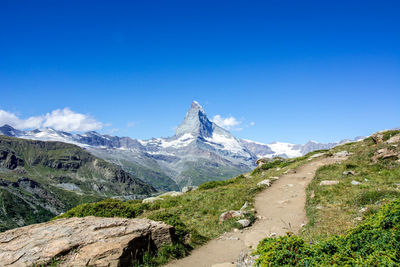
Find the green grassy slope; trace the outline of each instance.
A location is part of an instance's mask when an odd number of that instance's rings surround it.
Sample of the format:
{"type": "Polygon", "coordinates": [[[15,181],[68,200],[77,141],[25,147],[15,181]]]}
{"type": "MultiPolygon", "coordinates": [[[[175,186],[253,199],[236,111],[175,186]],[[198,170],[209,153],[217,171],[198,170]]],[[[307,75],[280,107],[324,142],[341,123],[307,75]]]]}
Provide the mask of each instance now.
{"type": "Polygon", "coordinates": [[[307,196],[306,211],[310,220],[299,236],[291,235],[279,238],[267,238],[259,244],[256,254],[261,255],[257,263],[262,266],[268,265],[275,266],[291,265],[308,266],[344,265],[349,266],[393,266],[400,265],[400,131],[388,131],[382,133],[378,133],[360,142],[346,144],[332,149],[329,154],[345,151],[350,153],[348,159],[340,163],[322,167],[318,170],[314,179],[307,188],[307,196]],[[337,185],[321,186],[320,181],[331,180],[339,181],[337,185]]]}

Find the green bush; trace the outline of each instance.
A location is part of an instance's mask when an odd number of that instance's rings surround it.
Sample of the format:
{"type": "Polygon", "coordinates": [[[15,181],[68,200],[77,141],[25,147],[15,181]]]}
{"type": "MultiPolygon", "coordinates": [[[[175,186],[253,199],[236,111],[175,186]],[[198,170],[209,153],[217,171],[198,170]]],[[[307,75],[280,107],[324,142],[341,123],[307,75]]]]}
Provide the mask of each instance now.
{"type": "Polygon", "coordinates": [[[382,141],[386,141],[392,137],[398,134],[400,134],[400,131],[398,130],[394,130],[390,131],[386,131],[383,135],[382,139],[384,140],[382,141]]]}
{"type": "Polygon", "coordinates": [[[400,264],[400,200],[397,200],[385,205],[376,213],[367,218],[363,223],[351,230],[346,235],[340,236],[333,236],[323,240],[316,244],[307,243],[300,237],[289,234],[285,236],[277,238],[267,238],[260,242],[255,253],[260,255],[256,262],[259,266],[281,266],[285,265],[310,266],[342,265],[351,266],[394,266],[400,264]]]}
{"type": "Polygon", "coordinates": [[[184,241],[186,236],[188,235],[190,231],[189,230],[184,223],[180,220],[178,216],[175,215],[165,211],[160,211],[149,216],[148,219],[150,219],[156,221],[161,221],[174,227],[175,229],[175,233],[177,237],[178,240],[183,241],[184,241]]]}
{"type": "Polygon", "coordinates": [[[107,199],[99,202],[83,204],[78,206],[55,218],[56,219],[62,218],[81,217],[89,216],[106,217],[115,217],[134,218],[139,215],[142,214],[147,205],[138,203],[132,204],[118,200],[112,199],[107,199]]]}
{"type": "Polygon", "coordinates": [[[251,175],[254,175],[260,173],[260,172],[269,170],[273,168],[283,168],[289,165],[294,162],[296,161],[294,160],[287,160],[280,158],[276,158],[276,159],[270,162],[265,163],[259,167],[258,167],[252,171],[251,175]]]}
{"type": "Polygon", "coordinates": [[[227,185],[231,183],[233,183],[228,180],[224,180],[226,181],[212,181],[201,184],[198,189],[201,190],[205,190],[227,185]]]}
{"type": "Polygon", "coordinates": [[[212,181],[206,182],[200,185],[198,189],[201,190],[205,190],[227,185],[232,184],[240,180],[246,178],[242,175],[239,176],[232,179],[225,180],[219,181],[212,181]]]}

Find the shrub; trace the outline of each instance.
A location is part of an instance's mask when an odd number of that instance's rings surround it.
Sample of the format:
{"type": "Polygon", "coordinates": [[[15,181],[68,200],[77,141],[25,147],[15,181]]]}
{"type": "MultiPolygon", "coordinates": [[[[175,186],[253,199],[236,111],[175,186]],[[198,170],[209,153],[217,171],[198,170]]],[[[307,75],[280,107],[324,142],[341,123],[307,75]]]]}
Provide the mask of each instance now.
{"type": "Polygon", "coordinates": [[[238,175],[240,176],[231,179],[219,181],[212,181],[206,182],[200,185],[198,189],[201,190],[205,190],[227,185],[232,184],[240,180],[246,178],[242,175],[238,175]]]}
{"type": "Polygon", "coordinates": [[[291,265],[304,266],[317,265],[327,266],[325,265],[375,266],[379,265],[392,266],[400,264],[400,200],[397,200],[385,205],[376,213],[367,218],[363,223],[351,230],[345,236],[335,236],[325,239],[314,245],[306,243],[302,238],[289,234],[285,236],[277,238],[266,238],[260,242],[255,253],[261,256],[256,261],[257,265],[265,266],[270,265],[274,266],[291,265]]]}
{"type": "Polygon", "coordinates": [[[62,218],[81,217],[89,216],[108,217],[115,217],[134,218],[139,215],[142,214],[145,208],[145,205],[139,204],[130,204],[119,200],[111,199],[107,199],[102,201],[94,203],[90,203],[79,205],[63,214],[55,218],[56,219],[62,218]]]}
{"type": "Polygon", "coordinates": [[[172,226],[174,226],[176,235],[178,240],[183,241],[184,241],[186,236],[189,234],[189,230],[184,223],[180,220],[178,216],[175,215],[165,211],[160,211],[149,216],[148,219],[150,219],[156,221],[161,221],[172,226]]]}
{"type": "Polygon", "coordinates": [[[386,131],[383,135],[382,139],[384,140],[382,141],[386,141],[392,137],[398,134],[400,134],[400,131],[398,130],[394,130],[390,131],[386,131]]]}
{"type": "MultiPolygon", "coordinates": [[[[266,171],[273,168],[283,168],[289,165],[294,162],[298,161],[296,160],[286,160],[282,158],[277,158],[273,161],[265,163],[252,171],[251,175],[254,175],[259,173],[262,171],[266,171]]],[[[303,160],[302,158],[301,160],[303,160]]]]}

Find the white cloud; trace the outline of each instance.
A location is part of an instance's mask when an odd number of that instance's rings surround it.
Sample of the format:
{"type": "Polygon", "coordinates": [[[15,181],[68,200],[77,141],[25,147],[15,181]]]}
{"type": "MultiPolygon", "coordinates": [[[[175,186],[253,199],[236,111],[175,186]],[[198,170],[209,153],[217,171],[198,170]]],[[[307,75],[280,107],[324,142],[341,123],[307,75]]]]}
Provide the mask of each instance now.
{"type": "Polygon", "coordinates": [[[136,127],[137,126],[137,122],[131,121],[127,123],[127,127],[130,128],[136,127]]]}
{"type": "Polygon", "coordinates": [[[228,117],[225,118],[220,115],[215,115],[212,120],[215,123],[221,127],[222,127],[229,130],[242,130],[242,128],[237,128],[235,127],[239,125],[242,123],[232,116],[228,117]]]}
{"type": "Polygon", "coordinates": [[[86,131],[97,130],[102,128],[102,123],[97,121],[93,118],[87,115],[74,112],[68,108],[58,109],[46,114],[43,124],[44,127],[48,127],[53,128],[57,130],[70,131],[86,131]]]}
{"type": "Polygon", "coordinates": [[[120,130],[121,129],[115,128],[113,128],[107,132],[109,133],[107,134],[112,135],[120,130]]]}
{"type": "Polygon", "coordinates": [[[254,126],[255,124],[255,122],[250,122],[250,126],[254,126]]]}
{"type": "Polygon", "coordinates": [[[101,129],[104,125],[90,116],[85,114],[77,113],[68,108],[58,109],[44,115],[30,117],[26,119],[22,119],[13,113],[4,110],[0,110],[0,125],[8,124],[18,129],[34,129],[38,128],[47,127],[53,128],[57,130],[68,131],[88,131],[101,129]]]}
{"type": "Polygon", "coordinates": [[[30,117],[27,119],[22,119],[18,118],[18,116],[13,113],[4,110],[0,110],[0,125],[8,124],[18,129],[34,128],[38,128],[41,124],[43,120],[44,119],[40,116],[36,116],[30,117]]]}

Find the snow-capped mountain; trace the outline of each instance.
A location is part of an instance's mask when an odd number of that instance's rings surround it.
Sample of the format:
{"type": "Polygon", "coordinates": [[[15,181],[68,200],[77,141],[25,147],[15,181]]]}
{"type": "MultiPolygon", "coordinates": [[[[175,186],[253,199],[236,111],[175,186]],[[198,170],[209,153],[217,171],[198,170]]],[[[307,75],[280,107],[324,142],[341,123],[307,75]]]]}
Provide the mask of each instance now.
{"type": "Polygon", "coordinates": [[[118,164],[128,171],[145,180],[159,189],[170,189],[175,190],[186,185],[197,185],[209,180],[224,179],[251,170],[255,165],[256,157],[236,138],[230,133],[209,120],[204,110],[198,103],[194,101],[181,124],[177,129],[174,136],[167,138],[155,138],[148,140],[133,139],[128,137],[122,137],[102,135],[96,132],[89,132],[82,134],[73,134],[56,130],[49,128],[39,129],[31,131],[19,131],[7,125],[0,127],[0,134],[21,138],[72,143],[83,147],[95,155],[118,164]]]}
{"type": "Polygon", "coordinates": [[[360,136],[353,139],[346,139],[338,142],[326,143],[319,143],[314,141],[310,141],[303,145],[301,144],[294,144],[282,142],[275,142],[267,144],[262,143],[244,139],[241,140],[242,145],[259,158],[269,158],[278,157],[289,158],[298,157],[306,154],[310,152],[318,150],[329,149],[341,144],[363,140],[365,137],[360,136]]]}
{"type": "Polygon", "coordinates": [[[21,138],[48,141],[58,141],[75,144],[84,148],[93,154],[106,160],[116,163],[129,172],[151,184],[158,189],[167,190],[176,190],[187,185],[198,185],[206,181],[230,178],[236,175],[254,169],[257,158],[266,157],[297,157],[315,150],[331,148],[339,143],[322,144],[311,141],[303,145],[278,142],[267,144],[260,143],[248,140],[241,140],[236,138],[228,131],[209,120],[204,110],[199,103],[194,100],[183,121],[176,130],[176,134],[168,138],[154,138],[147,140],[133,139],[129,137],[123,137],[104,135],[93,131],[82,134],[74,134],[47,128],[28,131],[17,130],[7,124],[0,128],[0,134],[21,138]]]}

